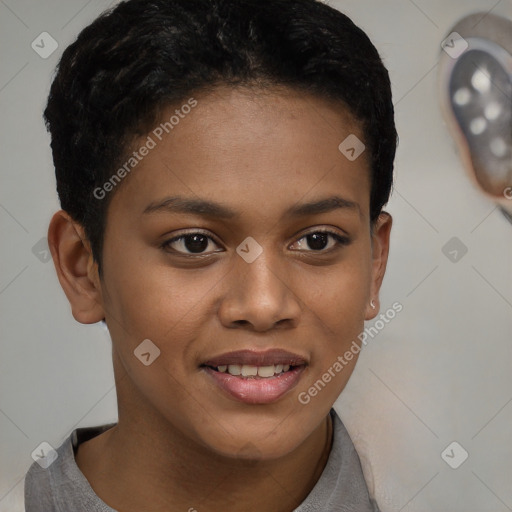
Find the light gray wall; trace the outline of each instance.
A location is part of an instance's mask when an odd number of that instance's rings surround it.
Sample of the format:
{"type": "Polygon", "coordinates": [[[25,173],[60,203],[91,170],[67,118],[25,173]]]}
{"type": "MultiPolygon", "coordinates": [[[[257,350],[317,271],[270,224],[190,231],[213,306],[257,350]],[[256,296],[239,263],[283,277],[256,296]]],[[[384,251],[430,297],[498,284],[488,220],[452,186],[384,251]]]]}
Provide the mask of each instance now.
{"type": "MultiPolygon", "coordinates": [[[[354,374],[336,407],[352,436],[363,461],[365,473],[384,512],[463,511],[504,512],[512,508],[512,227],[489,200],[480,194],[467,179],[439,110],[436,95],[436,75],[440,44],[450,27],[463,15],[478,10],[512,17],[512,0],[334,0],[330,2],[366,30],[382,54],[392,77],[400,143],[396,164],[396,186],[388,208],[395,218],[389,267],[381,295],[383,313],[395,300],[403,303],[403,310],[365,346],[354,374]],[[451,442],[457,441],[470,455],[457,470],[449,467],[440,455],[451,442]],[[443,254],[442,247],[455,236],[469,249],[466,255],[455,264],[443,254]]],[[[23,511],[23,476],[32,462],[31,453],[43,440],[58,447],[74,428],[116,421],[116,404],[108,334],[99,325],[83,326],[74,321],[51,262],[45,260],[44,239],[52,213],[58,208],[49,144],[41,116],[53,69],[63,49],[85,25],[110,4],[103,0],[4,1],[0,1],[1,61],[0,91],[2,159],[1,165],[0,216],[2,235],[0,278],[1,331],[0,374],[0,512],[23,511]],[[60,45],[53,54],[44,60],[30,46],[41,32],[48,32],[60,45]]]]}

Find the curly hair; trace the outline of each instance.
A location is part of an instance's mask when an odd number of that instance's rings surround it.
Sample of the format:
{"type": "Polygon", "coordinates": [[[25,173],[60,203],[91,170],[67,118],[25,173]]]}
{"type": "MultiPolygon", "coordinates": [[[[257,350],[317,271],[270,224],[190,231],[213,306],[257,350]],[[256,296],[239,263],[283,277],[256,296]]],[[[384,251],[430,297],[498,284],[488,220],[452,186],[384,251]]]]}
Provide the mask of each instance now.
{"type": "Polygon", "coordinates": [[[57,67],[44,114],[46,125],[51,134],[51,144],[60,205],[74,220],[83,226],[101,275],[101,260],[107,209],[114,192],[101,201],[92,192],[107,181],[129,150],[135,138],[148,133],[164,108],[183,101],[194,93],[206,93],[221,85],[270,87],[284,86],[342,103],[360,124],[371,163],[370,219],[374,223],[389,198],[393,180],[394,157],[398,140],[396,131],[389,75],[377,51],[366,34],[344,14],[316,0],[128,0],[103,13],[80,33],[75,41],[66,48],[57,67]]]}

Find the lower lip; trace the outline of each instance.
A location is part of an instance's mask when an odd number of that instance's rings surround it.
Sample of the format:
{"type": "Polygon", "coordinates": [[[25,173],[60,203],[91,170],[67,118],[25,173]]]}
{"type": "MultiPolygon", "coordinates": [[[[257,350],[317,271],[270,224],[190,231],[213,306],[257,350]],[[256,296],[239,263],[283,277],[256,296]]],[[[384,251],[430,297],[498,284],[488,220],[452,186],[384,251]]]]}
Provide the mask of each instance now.
{"type": "Polygon", "coordinates": [[[204,371],[213,378],[214,382],[223,390],[238,401],[248,404],[268,404],[276,401],[297,385],[305,366],[303,365],[294,368],[286,372],[267,378],[252,378],[242,377],[216,371],[209,367],[203,367],[204,371]]]}

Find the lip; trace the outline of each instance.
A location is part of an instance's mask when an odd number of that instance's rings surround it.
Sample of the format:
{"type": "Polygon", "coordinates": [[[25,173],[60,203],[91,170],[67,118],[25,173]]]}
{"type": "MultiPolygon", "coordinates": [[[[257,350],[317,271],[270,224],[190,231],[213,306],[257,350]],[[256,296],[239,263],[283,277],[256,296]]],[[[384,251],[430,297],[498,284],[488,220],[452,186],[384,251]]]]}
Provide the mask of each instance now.
{"type": "Polygon", "coordinates": [[[284,395],[298,384],[306,365],[301,365],[293,368],[286,372],[267,378],[255,378],[236,376],[219,372],[207,366],[201,368],[213,381],[216,385],[230,397],[237,401],[252,405],[259,404],[269,404],[277,401],[284,395]]]}
{"type": "Polygon", "coordinates": [[[207,360],[201,366],[217,367],[223,365],[227,365],[236,364],[240,365],[265,366],[281,364],[288,364],[291,366],[303,366],[308,364],[305,358],[301,356],[282,349],[270,349],[265,351],[245,350],[240,350],[222,354],[207,360]]]}

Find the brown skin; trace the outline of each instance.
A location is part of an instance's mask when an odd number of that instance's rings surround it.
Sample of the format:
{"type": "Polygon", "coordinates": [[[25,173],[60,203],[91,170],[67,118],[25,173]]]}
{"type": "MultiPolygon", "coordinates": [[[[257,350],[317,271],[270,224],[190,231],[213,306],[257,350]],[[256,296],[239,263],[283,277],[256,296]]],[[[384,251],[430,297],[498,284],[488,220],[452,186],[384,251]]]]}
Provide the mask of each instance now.
{"type": "MultiPolygon", "coordinates": [[[[369,215],[370,175],[367,151],[352,163],[341,154],[337,146],[352,132],[364,141],[360,128],[342,108],[302,93],[277,89],[255,95],[251,90],[222,88],[209,95],[197,96],[198,106],[146,156],[115,191],[108,211],[103,254],[103,276],[101,280],[82,227],[61,210],[51,220],[48,238],[57,273],[77,321],[90,324],[105,318],[113,341],[113,360],[119,411],[118,426],[80,446],[75,460],[101,499],[118,511],[258,511],[289,512],[303,502],[323,472],[331,446],[329,410],[347,383],[357,361],[355,357],[307,406],[300,403],[297,394],[308,389],[349,347],[363,329],[363,322],[379,314],[378,296],[388,257],[391,216],[383,212],[371,230],[369,215]],[[222,353],[243,349],[263,350],[276,347],[297,353],[309,362],[298,385],[273,404],[250,405],[235,401],[214,386],[199,364],[222,353]],[[230,220],[166,212],[142,214],[147,205],[172,194],[219,202],[241,213],[230,220]],[[285,218],[282,213],[293,205],[329,197],[335,194],[358,204],[356,209],[345,208],[299,218],[285,218]],[[180,241],[163,250],[160,243],[198,228],[211,237],[202,258],[181,256],[172,250],[188,254],[191,246],[180,241]],[[329,236],[326,248],[315,251],[306,235],[324,228],[351,239],[344,247],[329,236]],[[235,252],[238,245],[250,235],[263,247],[263,253],[250,265],[235,252]],[[147,337],[162,351],[150,366],[144,366],[132,352],[147,337]]],[[[174,112],[175,106],[164,115],[165,120],[174,112]]]]}

